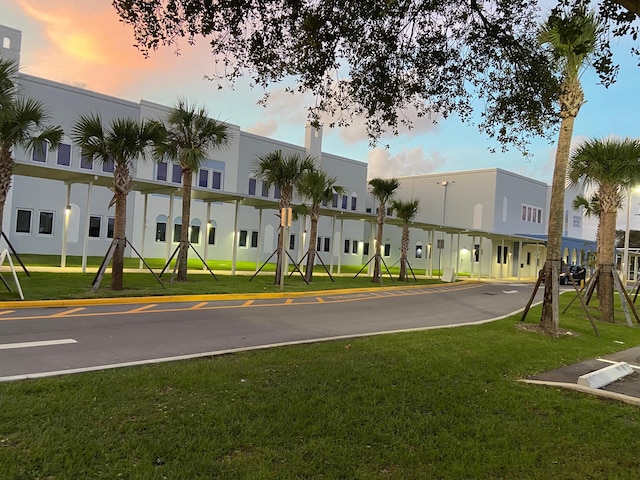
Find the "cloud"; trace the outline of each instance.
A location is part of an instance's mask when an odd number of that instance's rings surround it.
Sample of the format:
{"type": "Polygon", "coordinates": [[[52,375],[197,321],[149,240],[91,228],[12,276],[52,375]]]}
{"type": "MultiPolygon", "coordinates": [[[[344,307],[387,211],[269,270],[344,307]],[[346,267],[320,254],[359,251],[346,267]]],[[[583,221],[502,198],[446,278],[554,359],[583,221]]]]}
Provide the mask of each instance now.
{"type": "Polygon", "coordinates": [[[433,151],[426,156],[421,146],[410,149],[404,149],[394,155],[389,150],[382,148],[375,148],[369,152],[368,161],[368,179],[380,177],[383,178],[417,175],[431,173],[437,170],[445,164],[445,160],[440,153],[433,151]]]}
{"type": "Polygon", "coordinates": [[[262,136],[269,137],[274,135],[278,127],[278,122],[273,119],[269,119],[269,120],[257,122],[257,123],[244,129],[248,132],[258,135],[262,136]]]}

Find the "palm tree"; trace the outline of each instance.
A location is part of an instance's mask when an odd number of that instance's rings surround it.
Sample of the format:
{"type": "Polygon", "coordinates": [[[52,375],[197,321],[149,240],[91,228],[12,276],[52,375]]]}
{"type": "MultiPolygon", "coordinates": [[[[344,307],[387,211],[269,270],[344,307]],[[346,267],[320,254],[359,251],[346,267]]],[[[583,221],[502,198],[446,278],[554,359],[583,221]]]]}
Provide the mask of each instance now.
{"type": "Polygon", "coordinates": [[[584,95],[580,82],[580,75],[583,69],[591,63],[593,55],[597,50],[601,28],[600,23],[593,12],[587,12],[585,4],[581,4],[568,11],[554,10],[547,21],[542,27],[539,37],[541,44],[547,48],[557,67],[559,78],[559,90],[558,95],[560,126],[552,184],[548,227],[547,256],[544,268],[545,279],[552,279],[546,282],[540,326],[545,332],[557,334],[558,320],[557,277],[552,274],[553,269],[561,270],[561,253],[564,212],[564,197],[567,167],[568,166],[574,122],[584,101],[584,95]]]}
{"type": "Polygon", "coordinates": [[[114,162],[113,184],[112,189],[114,195],[109,207],[115,204],[114,233],[114,242],[117,242],[112,261],[112,278],[111,289],[116,290],[123,290],[123,269],[126,229],[126,206],[127,196],[132,188],[132,175],[131,170],[136,160],[141,157],[145,158],[148,148],[163,141],[164,137],[164,130],[161,124],[155,121],[139,121],[129,118],[116,118],[108,126],[104,125],[99,114],[81,115],[74,126],[72,134],[73,141],[81,148],[82,155],[89,160],[103,163],[114,162]]]}
{"type": "Polygon", "coordinates": [[[332,200],[334,194],[342,195],[346,190],[342,187],[336,185],[337,177],[329,177],[325,171],[313,169],[307,172],[301,177],[297,185],[297,189],[298,193],[303,199],[311,202],[308,212],[311,221],[309,240],[309,248],[307,252],[307,260],[305,274],[305,279],[310,283],[312,279],[316,253],[316,247],[320,207],[323,202],[328,202],[332,200]]]}
{"type": "MultiPolygon", "coordinates": [[[[267,187],[276,186],[280,191],[279,207],[281,215],[284,209],[291,208],[295,186],[301,177],[307,172],[316,169],[316,162],[312,156],[302,157],[298,154],[291,154],[285,155],[280,149],[258,157],[254,167],[254,173],[257,179],[262,180],[267,187]]],[[[281,285],[284,265],[284,254],[283,250],[287,225],[281,225],[280,234],[277,250],[276,285],[281,285]]]]}
{"type": "Polygon", "coordinates": [[[182,170],[182,226],[180,232],[180,243],[177,261],[178,265],[177,281],[187,281],[187,267],[189,243],[189,234],[193,173],[198,171],[209,150],[226,146],[229,139],[229,132],[225,125],[208,117],[206,110],[202,107],[196,107],[183,100],[179,100],[177,104],[168,114],[165,121],[166,139],[154,149],[155,157],[161,160],[168,157],[178,163],[182,170]]]}
{"type": "Polygon", "coordinates": [[[630,187],[640,182],[640,141],[633,139],[616,140],[606,139],[594,139],[584,143],[571,155],[569,178],[574,184],[584,179],[585,185],[594,185],[598,187],[598,203],[600,211],[598,264],[600,270],[598,283],[601,287],[598,292],[601,316],[601,320],[614,322],[613,295],[613,276],[612,272],[614,257],[616,217],[626,190],[630,187]]]}
{"type": "Polygon", "coordinates": [[[391,204],[396,216],[403,222],[402,229],[401,252],[400,265],[399,280],[403,281],[407,280],[407,255],[409,248],[409,228],[410,224],[417,215],[420,201],[416,199],[406,201],[400,200],[393,200],[391,204]]]}
{"type": "Polygon", "coordinates": [[[2,231],[2,223],[4,207],[10,188],[15,165],[13,150],[17,147],[22,147],[28,150],[36,149],[43,151],[47,144],[50,148],[56,148],[61,142],[63,131],[61,127],[48,125],[49,117],[47,111],[43,103],[38,100],[21,96],[18,91],[16,81],[19,66],[13,61],[0,58],[0,235],[2,231]]]}
{"type": "Polygon", "coordinates": [[[399,181],[395,178],[386,179],[378,178],[374,178],[369,181],[370,191],[371,195],[378,201],[377,220],[377,229],[373,277],[372,281],[376,283],[382,283],[381,266],[381,245],[386,214],[386,205],[389,200],[393,199],[395,193],[399,186],[399,181]]]}

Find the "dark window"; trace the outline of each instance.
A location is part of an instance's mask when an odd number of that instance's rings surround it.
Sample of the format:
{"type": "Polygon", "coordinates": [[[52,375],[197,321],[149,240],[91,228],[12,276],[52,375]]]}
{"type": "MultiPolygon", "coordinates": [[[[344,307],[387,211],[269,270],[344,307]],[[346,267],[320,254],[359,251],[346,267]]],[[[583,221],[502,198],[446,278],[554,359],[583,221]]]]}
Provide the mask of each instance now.
{"type": "Polygon", "coordinates": [[[114,230],[115,218],[113,217],[108,217],[107,222],[107,238],[113,239],[114,237],[114,230]]]}
{"type": "Polygon", "coordinates": [[[317,241],[316,248],[317,251],[321,251],[322,241],[322,237],[317,237],[317,241]]]}
{"type": "Polygon", "coordinates": [[[280,199],[281,197],[281,191],[279,186],[277,185],[275,185],[274,188],[274,198],[276,199],[280,199]]]}
{"type": "Polygon", "coordinates": [[[90,216],[89,223],[89,229],[88,233],[89,237],[94,238],[99,238],[100,236],[101,224],[101,217],[99,216],[90,216]]]}
{"type": "Polygon", "coordinates": [[[216,227],[212,226],[209,228],[208,239],[208,244],[211,245],[215,245],[216,229],[216,227]]]}
{"type": "Polygon", "coordinates": [[[332,207],[337,208],[338,204],[338,194],[334,192],[332,202],[332,207]]]}
{"type": "Polygon", "coordinates": [[[527,252],[526,260],[526,264],[529,265],[530,265],[531,257],[531,252],[527,252]]]}
{"type": "Polygon", "coordinates": [[[390,254],[391,244],[385,244],[384,247],[384,256],[386,257],[390,256],[390,254]]]}
{"type": "Polygon", "coordinates": [[[366,241],[363,245],[363,255],[365,255],[365,256],[369,254],[369,243],[367,242],[366,241]]]}
{"type": "Polygon", "coordinates": [[[353,196],[351,199],[351,210],[354,211],[356,210],[357,204],[357,197],[353,196]]]}
{"type": "Polygon", "coordinates": [[[480,246],[479,244],[475,244],[474,247],[474,256],[475,262],[479,262],[480,250],[480,246]]]}
{"type": "Polygon", "coordinates": [[[255,195],[256,193],[256,189],[257,183],[256,179],[252,178],[250,178],[249,181],[248,193],[251,195],[255,195]]]}
{"type": "Polygon", "coordinates": [[[16,232],[21,233],[31,233],[31,216],[32,212],[29,210],[24,210],[18,209],[17,211],[16,228],[16,232]]]}
{"type": "Polygon", "coordinates": [[[33,145],[32,160],[38,162],[46,162],[47,158],[47,145],[46,141],[41,141],[39,142],[35,142],[33,145]]]}
{"type": "Polygon", "coordinates": [[[113,173],[114,171],[115,165],[112,159],[109,159],[102,163],[102,171],[106,173],[113,173]]]}
{"type": "Polygon", "coordinates": [[[200,225],[192,225],[190,231],[190,242],[193,244],[199,244],[200,229],[200,225]]]}
{"type": "Polygon", "coordinates": [[[415,258],[422,258],[423,249],[421,244],[416,244],[415,251],[415,258]]]}
{"type": "Polygon", "coordinates": [[[167,162],[160,162],[157,164],[156,175],[156,180],[162,181],[166,181],[167,179],[167,170],[168,166],[167,162]]]}
{"type": "Polygon", "coordinates": [[[53,212],[40,212],[39,217],[39,234],[50,235],[53,233],[53,224],[54,216],[53,212]]]}
{"type": "Polygon", "coordinates": [[[350,241],[349,239],[345,239],[344,242],[344,253],[350,253],[350,241]]]}
{"type": "Polygon", "coordinates": [[[58,148],[57,160],[57,164],[63,166],[70,166],[71,162],[71,145],[62,143],[58,148]]]}
{"type": "Polygon", "coordinates": [[[393,208],[389,207],[386,210],[386,216],[392,216],[393,214],[393,208]]]}
{"type": "Polygon", "coordinates": [[[180,224],[174,224],[173,238],[173,242],[178,242],[180,241],[182,225],[180,224]]]}
{"type": "Polygon", "coordinates": [[[372,208],[368,207],[370,208],[366,208],[366,213],[372,213],[372,208]]]}
{"type": "Polygon", "coordinates": [[[182,167],[178,164],[173,164],[172,167],[172,182],[175,183],[182,183],[182,167]]]}
{"type": "Polygon", "coordinates": [[[208,187],[209,171],[210,170],[204,169],[200,169],[199,173],[199,177],[198,186],[201,187],[206,188],[208,187]]]}
{"type": "Polygon", "coordinates": [[[506,245],[503,250],[503,262],[501,262],[505,264],[507,263],[508,253],[508,248],[506,245]]]}
{"type": "Polygon", "coordinates": [[[358,252],[358,242],[355,240],[353,240],[352,243],[352,252],[353,254],[357,254],[358,252]]]}
{"type": "Polygon", "coordinates": [[[93,163],[91,157],[85,154],[82,154],[80,163],[80,167],[83,169],[92,170],[93,168],[93,163]]]}
{"type": "Polygon", "coordinates": [[[326,207],[328,205],[328,201],[323,199],[321,203],[323,207],[326,207]]]}
{"type": "Polygon", "coordinates": [[[269,187],[266,182],[263,181],[262,184],[262,196],[264,197],[268,197],[269,195],[269,187]]]}
{"type": "Polygon", "coordinates": [[[498,246],[497,249],[497,263],[499,264],[501,263],[502,253],[502,246],[498,246]]]}
{"type": "Polygon", "coordinates": [[[332,240],[328,237],[325,237],[324,240],[324,250],[325,252],[329,252],[330,250],[330,240],[332,240]]]}
{"type": "Polygon", "coordinates": [[[222,177],[222,173],[217,171],[213,171],[212,174],[212,189],[220,190],[221,189],[222,177]]]}
{"type": "Polygon", "coordinates": [[[345,195],[343,195],[342,198],[342,209],[347,209],[348,199],[349,198],[345,195]]]}
{"type": "Polygon", "coordinates": [[[252,231],[251,240],[251,247],[253,248],[257,248],[258,246],[258,232],[256,231],[252,231]]]}
{"type": "Polygon", "coordinates": [[[295,249],[295,236],[294,234],[290,234],[289,241],[289,249],[291,250],[295,249]]]}
{"type": "Polygon", "coordinates": [[[166,240],[166,234],[167,226],[166,222],[157,222],[156,225],[156,236],[155,240],[161,242],[167,241],[166,240]]]}
{"type": "Polygon", "coordinates": [[[248,231],[246,230],[240,230],[239,241],[239,246],[242,247],[246,247],[247,245],[247,239],[248,231]]]}

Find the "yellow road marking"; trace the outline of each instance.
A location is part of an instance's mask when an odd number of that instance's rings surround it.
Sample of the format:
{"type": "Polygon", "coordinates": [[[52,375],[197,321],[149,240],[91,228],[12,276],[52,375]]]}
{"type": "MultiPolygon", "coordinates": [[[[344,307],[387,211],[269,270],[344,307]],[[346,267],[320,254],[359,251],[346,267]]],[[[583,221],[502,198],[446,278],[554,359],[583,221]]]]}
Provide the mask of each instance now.
{"type": "Polygon", "coordinates": [[[189,310],[194,310],[199,309],[208,304],[208,302],[202,302],[189,308],[189,310]]]}
{"type": "Polygon", "coordinates": [[[85,310],[85,307],[81,307],[73,309],[72,309],[68,311],[59,312],[55,314],[50,315],[50,317],[63,317],[68,316],[80,311],[85,310]]]}
{"type": "Polygon", "coordinates": [[[243,306],[251,306],[254,302],[254,300],[248,300],[241,305],[243,306]]]}
{"type": "Polygon", "coordinates": [[[150,309],[157,306],[157,304],[148,304],[128,311],[128,313],[135,313],[142,312],[146,310],[150,309]]]}

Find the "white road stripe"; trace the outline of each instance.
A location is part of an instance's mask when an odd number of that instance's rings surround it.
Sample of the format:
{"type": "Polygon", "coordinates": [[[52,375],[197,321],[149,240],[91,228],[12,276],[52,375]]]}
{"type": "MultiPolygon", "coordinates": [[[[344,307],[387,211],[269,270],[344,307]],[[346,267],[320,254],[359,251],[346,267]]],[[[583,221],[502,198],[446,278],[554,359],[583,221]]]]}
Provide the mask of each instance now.
{"type": "Polygon", "coordinates": [[[14,343],[6,344],[0,344],[0,350],[36,347],[57,345],[68,344],[73,344],[78,342],[74,339],[60,339],[58,340],[37,341],[31,342],[14,343]]]}

